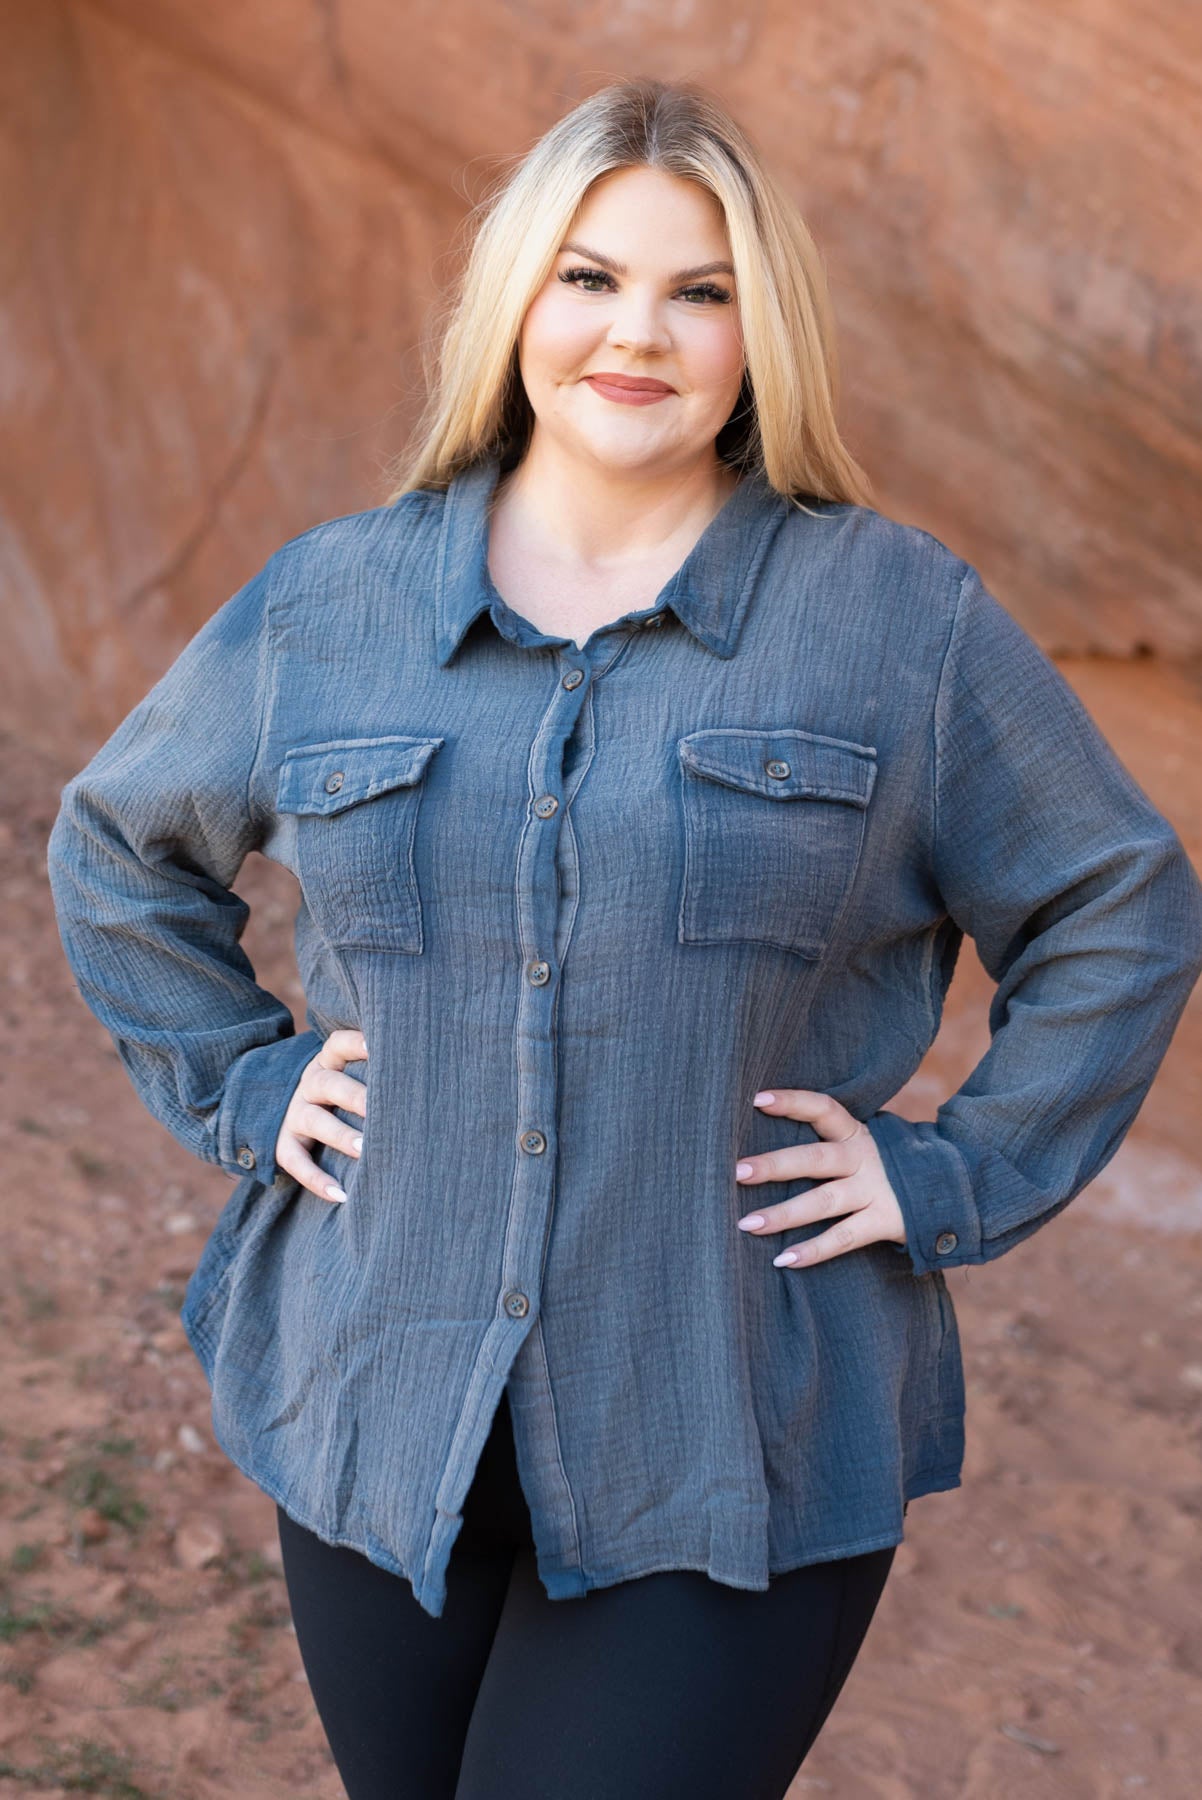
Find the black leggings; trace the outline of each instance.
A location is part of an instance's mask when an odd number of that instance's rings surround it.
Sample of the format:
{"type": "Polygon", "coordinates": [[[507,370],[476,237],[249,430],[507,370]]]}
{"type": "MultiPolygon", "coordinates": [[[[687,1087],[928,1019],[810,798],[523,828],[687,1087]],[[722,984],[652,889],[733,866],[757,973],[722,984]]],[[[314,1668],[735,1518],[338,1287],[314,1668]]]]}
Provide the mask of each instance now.
{"type": "Polygon", "coordinates": [[[445,1610],[437,1620],[420,1608],[407,1582],[351,1549],[330,1546],[276,1508],[286,1582],[306,1676],[349,1800],[655,1800],[781,1800],[828,1715],[854,1663],[886,1581],[896,1546],[776,1574],[766,1591],[735,1589],[696,1569],[656,1572],[552,1602],[537,1577],[529,1514],[517,1475],[508,1400],[503,1393],[467,1499],[448,1570],[445,1610]]]}

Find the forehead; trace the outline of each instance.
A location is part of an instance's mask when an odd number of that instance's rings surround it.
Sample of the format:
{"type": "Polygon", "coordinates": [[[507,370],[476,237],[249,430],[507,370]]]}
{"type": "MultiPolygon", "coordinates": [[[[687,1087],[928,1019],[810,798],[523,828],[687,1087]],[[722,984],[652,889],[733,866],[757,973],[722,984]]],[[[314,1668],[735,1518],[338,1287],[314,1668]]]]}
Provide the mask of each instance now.
{"type": "Polygon", "coordinates": [[[651,244],[662,241],[665,233],[694,240],[700,238],[720,249],[727,243],[723,210],[717,198],[700,184],[661,170],[639,166],[610,172],[594,181],[583,197],[568,235],[580,235],[586,228],[596,233],[604,231],[639,236],[651,244]]]}

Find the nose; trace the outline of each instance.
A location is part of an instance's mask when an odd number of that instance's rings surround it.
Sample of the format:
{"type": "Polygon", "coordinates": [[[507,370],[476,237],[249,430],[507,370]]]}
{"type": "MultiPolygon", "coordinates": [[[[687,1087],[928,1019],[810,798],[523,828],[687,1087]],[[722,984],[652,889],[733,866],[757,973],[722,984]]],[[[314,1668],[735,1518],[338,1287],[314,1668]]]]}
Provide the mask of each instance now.
{"type": "Polygon", "coordinates": [[[607,344],[643,354],[667,350],[671,345],[671,337],[654,299],[650,295],[641,300],[636,294],[628,293],[623,296],[613,315],[607,335],[607,344]]]}

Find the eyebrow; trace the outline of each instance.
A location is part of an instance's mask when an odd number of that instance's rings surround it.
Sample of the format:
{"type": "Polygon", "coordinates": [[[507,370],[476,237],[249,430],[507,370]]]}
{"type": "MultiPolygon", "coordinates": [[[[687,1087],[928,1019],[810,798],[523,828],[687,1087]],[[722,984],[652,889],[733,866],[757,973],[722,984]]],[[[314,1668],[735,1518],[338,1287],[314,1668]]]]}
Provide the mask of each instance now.
{"type": "MultiPolygon", "coordinates": [[[[603,253],[574,241],[569,240],[562,245],[559,253],[572,252],[598,263],[614,274],[624,276],[628,272],[626,266],[603,253]]],[[[695,267],[677,271],[669,276],[669,283],[673,285],[691,279],[719,273],[735,276],[733,267],[729,262],[719,260],[695,267]]]]}

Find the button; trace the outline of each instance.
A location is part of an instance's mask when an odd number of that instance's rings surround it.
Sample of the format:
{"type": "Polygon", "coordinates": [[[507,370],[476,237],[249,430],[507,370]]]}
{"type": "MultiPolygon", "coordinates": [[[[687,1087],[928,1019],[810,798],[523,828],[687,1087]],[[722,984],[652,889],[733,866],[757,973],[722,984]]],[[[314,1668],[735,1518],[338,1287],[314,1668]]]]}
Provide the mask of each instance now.
{"type": "Polygon", "coordinates": [[[663,624],[665,614],[661,611],[654,614],[642,621],[644,628],[648,628],[657,627],[663,624]]]}
{"type": "Polygon", "coordinates": [[[503,1297],[503,1305],[505,1310],[511,1317],[520,1318],[525,1316],[529,1309],[529,1300],[525,1294],[517,1290],[508,1290],[503,1297]]]}
{"type": "Polygon", "coordinates": [[[581,683],[584,678],[583,670],[573,669],[563,678],[562,685],[565,689],[571,690],[577,687],[581,683]]]}
{"type": "Polygon", "coordinates": [[[958,1238],[955,1232],[948,1230],[940,1233],[935,1240],[935,1249],[938,1254],[946,1254],[957,1248],[958,1238]]]}
{"type": "Polygon", "coordinates": [[[338,792],[343,784],[345,774],[341,771],[334,771],[327,779],[324,785],[327,792],[334,793],[338,792]]]}
{"type": "Polygon", "coordinates": [[[256,1167],[257,1160],[253,1149],[247,1145],[241,1145],[237,1151],[236,1158],[239,1165],[247,1170],[256,1167]]]}
{"type": "Polygon", "coordinates": [[[558,808],[559,803],[555,795],[545,794],[537,799],[534,804],[534,810],[537,816],[544,818],[552,816],[558,808]]]}
{"type": "Polygon", "coordinates": [[[543,1133],[535,1129],[531,1129],[522,1133],[519,1141],[523,1150],[530,1154],[540,1154],[546,1149],[546,1139],[543,1133]]]}
{"type": "Polygon", "coordinates": [[[786,778],[791,772],[790,765],[787,761],[775,759],[767,762],[765,766],[767,773],[772,777],[778,779],[786,778]]]}
{"type": "Polygon", "coordinates": [[[549,963],[539,960],[528,965],[528,972],[531,983],[538,986],[544,985],[549,981],[551,972],[549,963]]]}

